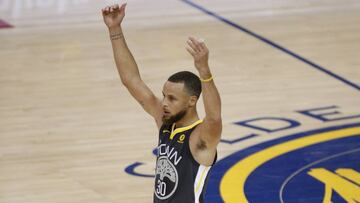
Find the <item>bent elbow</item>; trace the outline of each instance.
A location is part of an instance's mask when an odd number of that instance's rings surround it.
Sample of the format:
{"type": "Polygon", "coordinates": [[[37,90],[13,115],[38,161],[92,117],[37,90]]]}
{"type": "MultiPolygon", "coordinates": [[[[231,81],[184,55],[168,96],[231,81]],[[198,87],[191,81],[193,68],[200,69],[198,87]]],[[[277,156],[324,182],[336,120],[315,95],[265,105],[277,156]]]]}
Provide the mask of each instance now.
{"type": "Polygon", "coordinates": [[[128,79],[122,78],[121,79],[122,84],[126,87],[129,86],[130,81],[128,79]]]}

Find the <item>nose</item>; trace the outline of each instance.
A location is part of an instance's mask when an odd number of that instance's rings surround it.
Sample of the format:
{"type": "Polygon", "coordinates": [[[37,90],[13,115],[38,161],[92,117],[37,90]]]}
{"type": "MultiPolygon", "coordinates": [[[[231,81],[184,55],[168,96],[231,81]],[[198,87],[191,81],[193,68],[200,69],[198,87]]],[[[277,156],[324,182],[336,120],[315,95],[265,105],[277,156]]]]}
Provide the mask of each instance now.
{"type": "Polygon", "coordinates": [[[168,107],[168,104],[165,98],[163,98],[161,103],[162,103],[163,108],[164,107],[168,107]]]}
{"type": "Polygon", "coordinates": [[[168,109],[168,105],[166,104],[162,104],[162,108],[164,109],[168,109]]]}

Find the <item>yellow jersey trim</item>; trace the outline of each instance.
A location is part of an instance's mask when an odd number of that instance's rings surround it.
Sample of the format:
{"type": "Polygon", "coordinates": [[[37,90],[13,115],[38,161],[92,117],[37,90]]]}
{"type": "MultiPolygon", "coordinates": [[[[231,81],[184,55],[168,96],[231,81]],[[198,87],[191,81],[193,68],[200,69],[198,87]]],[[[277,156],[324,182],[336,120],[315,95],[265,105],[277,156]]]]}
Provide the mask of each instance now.
{"type": "Polygon", "coordinates": [[[203,122],[203,120],[199,119],[201,120],[199,120],[188,126],[178,128],[171,132],[170,136],[170,140],[172,140],[174,136],[178,133],[188,130],[203,122]]]}

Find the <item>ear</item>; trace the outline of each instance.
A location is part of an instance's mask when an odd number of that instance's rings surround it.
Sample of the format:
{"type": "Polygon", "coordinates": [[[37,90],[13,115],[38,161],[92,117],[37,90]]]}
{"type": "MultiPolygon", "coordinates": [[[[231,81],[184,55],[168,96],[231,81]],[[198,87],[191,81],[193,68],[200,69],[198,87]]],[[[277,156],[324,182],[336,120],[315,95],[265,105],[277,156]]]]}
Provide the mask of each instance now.
{"type": "Polygon", "coordinates": [[[189,106],[192,107],[196,105],[198,98],[197,96],[190,96],[189,101],[189,106]]]}

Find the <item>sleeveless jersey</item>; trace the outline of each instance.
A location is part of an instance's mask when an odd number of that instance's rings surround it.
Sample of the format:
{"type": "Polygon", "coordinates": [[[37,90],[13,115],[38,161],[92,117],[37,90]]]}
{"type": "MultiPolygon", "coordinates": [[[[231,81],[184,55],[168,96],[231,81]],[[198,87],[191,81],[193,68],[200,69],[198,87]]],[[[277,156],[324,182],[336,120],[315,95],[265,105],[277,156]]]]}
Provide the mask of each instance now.
{"type": "Polygon", "coordinates": [[[160,128],[159,137],[159,144],[157,148],[157,156],[155,176],[155,180],[154,203],[194,203],[203,202],[204,192],[208,178],[208,174],[211,166],[200,165],[193,157],[191,153],[189,143],[190,135],[197,125],[203,121],[199,120],[189,126],[173,129],[175,125],[164,125],[160,128]]]}

